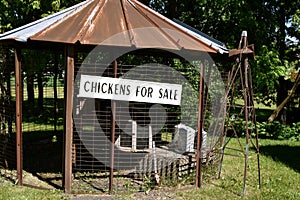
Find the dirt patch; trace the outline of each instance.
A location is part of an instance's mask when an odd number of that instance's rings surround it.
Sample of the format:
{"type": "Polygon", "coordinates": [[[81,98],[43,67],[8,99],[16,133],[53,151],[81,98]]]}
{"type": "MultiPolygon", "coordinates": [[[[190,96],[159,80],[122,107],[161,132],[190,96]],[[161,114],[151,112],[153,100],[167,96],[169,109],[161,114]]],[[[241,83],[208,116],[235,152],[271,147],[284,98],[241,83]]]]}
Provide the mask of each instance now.
{"type": "Polygon", "coordinates": [[[154,200],[152,199],[159,200],[183,200],[183,198],[175,195],[174,191],[172,192],[168,190],[151,190],[153,191],[145,192],[137,192],[130,194],[108,195],[86,195],[88,194],[82,195],[72,195],[70,198],[70,200],[99,200],[97,199],[106,200],[124,199],[137,200],[154,200]]]}

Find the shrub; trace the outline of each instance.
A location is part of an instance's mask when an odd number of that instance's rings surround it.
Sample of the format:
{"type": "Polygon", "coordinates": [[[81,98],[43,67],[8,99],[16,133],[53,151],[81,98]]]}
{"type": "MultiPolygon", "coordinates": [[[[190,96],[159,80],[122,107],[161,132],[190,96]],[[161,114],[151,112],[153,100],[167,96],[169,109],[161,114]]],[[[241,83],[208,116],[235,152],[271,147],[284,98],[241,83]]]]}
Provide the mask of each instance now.
{"type": "Polygon", "coordinates": [[[294,123],[293,123],[290,125],[284,125],[277,121],[275,121],[271,123],[262,122],[258,128],[258,133],[260,136],[264,136],[264,135],[269,138],[276,139],[288,139],[294,141],[300,141],[300,122],[294,123]]]}
{"type": "MultiPolygon", "coordinates": [[[[259,137],[263,138],[278,139],[287,139],[293,141],[300,141],[300,122],[294,123],[290,125],[284,125],[279,122],[279,121],[275,121],[271,123],[263,122],[257,122],[257,129],[259,137]]],[[[246,122],[242,119],[237,119],[233,124],[238,136],[245,136],[246,130],[245,132],[246,122]]],[[[251,129],[254,128],[250,121],[248,128],[250,130],[252,130],[251,132],[252,134],[256,133],[251,129]]]]}

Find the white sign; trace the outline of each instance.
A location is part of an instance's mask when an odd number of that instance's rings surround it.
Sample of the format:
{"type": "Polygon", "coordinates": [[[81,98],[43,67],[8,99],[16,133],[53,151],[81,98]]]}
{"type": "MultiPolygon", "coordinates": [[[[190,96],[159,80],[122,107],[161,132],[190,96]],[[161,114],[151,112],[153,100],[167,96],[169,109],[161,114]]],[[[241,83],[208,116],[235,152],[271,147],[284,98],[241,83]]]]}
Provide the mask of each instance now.
{"type": "Polygon", "coordinates": [[[130,101],[143,102],[165,104],[180,105],[181,99],[182,86],[177,84],[173,84],[154,82],[143,81],[127,79],[114,78],[104,77],[85,75],[81,75],[79,97],[83,97],[105,99],[117,100],[130,101]]]}

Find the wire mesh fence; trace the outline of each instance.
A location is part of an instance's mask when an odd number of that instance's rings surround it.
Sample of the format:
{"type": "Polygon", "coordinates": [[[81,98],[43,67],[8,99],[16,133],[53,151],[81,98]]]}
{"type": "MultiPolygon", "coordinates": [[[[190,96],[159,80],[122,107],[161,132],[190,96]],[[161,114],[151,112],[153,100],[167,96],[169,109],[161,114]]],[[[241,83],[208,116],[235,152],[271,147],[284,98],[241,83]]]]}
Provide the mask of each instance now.
{"type": "MultiPolygon", "coordinates": [[[[109,193],[110,176],[113,171],[113,192],[117,193],[147,191],[155,188],[179,185],[194,185],[196,177],[196,155],[198,120],[199,88],[200,73],[198,69],[199,63],[188,63],[182,59],[157,56],[125,55],[118,60],[117,71],[112,64],[103,64],[100,57],[96,62],[86,59],[88,54],[78,52],[76,58],[74,88],[72,154],[72,163],[73,167],[72,192],[77,193],[109,193]],[[104,77],[110,78],[115,77],[119,80],[133,80],[139,83],[152,83],[178,85],[182,86],[181,103],[176,105],[169,102],[179,97],[176,92],[163,88],[159,91],[160,97],[165,99],[164,103],[141,102],[134,98],[127,101],[98,98],[88,98],[80,96],[80,75],[104,77]],[[113,129],[115,137],[111,137],[113,129]],[[112,123],[115,118],[115,124],[112,123]]],[[[71,138],[64,138],[64,107],[66,103],[64,97],[64,52],[45,50],[33,50],[23,49],[22,54],[22,78],[23,82],[22,103],[22,118],[23,148],[22,157],[24,173],[24,184],[49,188],[63,188],[63,141],[71,138]]],[[[0,167],[5,170],[1,172],[1,176],[12,177],[16,181],[15,97],[14,58],[13,51],[9,49],[3,49],[2,55],[6,58],[1,62],[1,102],[0,167]]],[[[204,113],[205,117],[204,123],[201,154],[202,174],[205,180],[212,178],[216,173],[219,162],[220,146],[219,140],[222,130],[222,125],[220,113],[214,113],[213,107],[216,88],[219,83],[206,82],[204,113]]],[[[128,93],[128,86],[120,84],[118,88],[110,84],[91,83],[89,90],[128,93]]],[[[150,97],[154,92],[146,85],[140,84],[135,92],[140,95],[150,97]]],[[[207,77],[214,79],[215,74],[207,67],[205,72],[207,77]]]]}
{"type": "Polygon", "coordinates": [[[1,86],[0,95],[0,121],[1,125],[0,132],[0,175],[11,180],[16,181],[16,174],[12,171],[16,169],[16,161],[15,138],[15,115],[14,117],[15,109],[15,99],[13,95],[14,93],[13,89],[15,85],[14,80],[14,69],[12,53],[11,49],[3,48],[0,53],[2,58],[1,62],[0,73],[0,88],[1,86]]]}
{"type": "MultiPolygon", "coordinates": [[[[87,59],[77,60],[75,73],[77,77],[85,76],[116,77],[123,80],[133,80],[182,85],[182,97],[180,106],[166,103],[160,104],[136,101],[132,99],[128,101],[114,101],[110,99],[103,99],[85,98],[80,95],[80,79],[75,79],[74,106],[74,130],[73,147],[74,151],[73,164],[73,172],[75,176],[72,186],[73,191],[81,193],[89,191],[104,193],[109,191],[109,170],[113,167],[113,187],[115,193],[134,191],[146,191],[157,186],[194,185],[196,176],[196,163],[195,152],[197,140],[199,92],[199,83],[200,77],[199,70],[193,65],[178,59],[157,57],[156,59],[147,57],[127,55],[120,58],[115,75],[113,64],[105,65],[100,62],[91,62],[87,59]],[[115,138],[111,138],[112,128],[115,132],[115,138]],[[112,125],[113,116],[116,118],[115,126],[112,125]],[[113,153],[111,149],[112,140],[115,147],[113,153]],[[138,65],[134,64],[138,59],[138,65]],[[113,166],[111,161],[113,155],[113,166]],[[116,107],[113,109],[114,102],[116,107]]],[[[202,158],[205,179],[213,178],[218,170],[220,147],[219,139],[222,132],[221,126],[217,121],[217,114],[207,114],[206,128],[215,123],[219,125],[212,127],[210,133],[206,135],[207,143],[202,158]]],[[[88,82],[90,89],[95,91],[104,90],[110,87],[100,82],[88,82]]],[[[141,84],[136,91],[146,96],[153,91],[141,84]]],[[[212,96],[207,95],[206,107],[209,113],[211,109],[212,96]]],[[[162,91],[161,95],[171,99],[172,94],[168,91],[162,91]]],[[[122,84],[118,90],[122,91],[122,84]]],[[[123,92],[127,92],[126,85],[123,92]]],[[[111,86],[116,92],[115,86],[111,86]]],[[[214,76],[211,72],[210,77],[214,76]]]]}
{"type": "MultiPolygon", "coordinates": [[[[23,50],[24,57],[22,61],[23,76],[23,112],[22,121],[23,143],[23,169],[27,172],[31,173],[42,180],[52,180],[47,182],[51,187],[62,188],[62,182],[63,144],[63,137],[64,85],[64,64],[63,53],[58,51],[36,50],[23,50]]],[[[31,182],[30,184],[34,185],[37,183],[31,182]]]]}
{"type": "MultiPolygon", "coordinates": [[[[63,69],[62,53],[59,52],[23,49],[22,52],[22,130],[23,137],[22,148],[22,161],[24,171],[29,172],[24,174],[24,184],[31,185],[39,185],[38,181],[34,182],[32,177],[27,174],[34,174],[42,179],[45,173],[62,173],[63,117],[63,107],[64,103],[63,96],[63,69]]],[[[7,176],[7,173],[14,175],[14,180],[16,180],[16,151],[15,110],[16,93],[15,89],[14,60],[14,54],[13,49],[2,49],[4,55],[1,65],[1,104],[1,122],[2,126],[0,144],[1,148],[0,159],[0,166],[4,169],[3,176],[7,176]]]]}

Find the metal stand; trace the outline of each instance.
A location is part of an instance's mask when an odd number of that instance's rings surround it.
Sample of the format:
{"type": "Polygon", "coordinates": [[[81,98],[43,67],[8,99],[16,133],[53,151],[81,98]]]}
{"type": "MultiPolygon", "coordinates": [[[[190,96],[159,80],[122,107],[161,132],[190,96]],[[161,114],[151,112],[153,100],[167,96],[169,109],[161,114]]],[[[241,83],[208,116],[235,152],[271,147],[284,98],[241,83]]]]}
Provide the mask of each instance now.
{"type": "Polygon", "coordinates": [[[259,150],[258,138],[258,134],[256,124],[256,115],[254,105],[251,71],[248,60],[249,58],[254,57],[254,45],[248,45],[247,36],[247,32],[243,30],[240,41],[238,49],[234,49],[230,51],[229,56],[236,56],[237,66],[234,66],[228,76],[228,82],[226,90],[226,99],[229,104],[227,108],[226,115],[226,124],[225,129],[222,140],[222,156],[220,160],[219,178],[221,171],[224,152],[228,143],[233,136],[236,137],[241,148],[240,151],[244,154],[243,157],[245,161],[244,168],[243,196],[246,194],[246,187],[247,173],[249,154],[249,145],[252,145],[254,147],[257,159],[258,171],[258,181],[259,187],[261,186],[260,175],[259,150]],[[246,143],[244,148],[240,140],[240,134],[242,133],[237,133],[235,126],[235,121],[239,119],[243,119],[245,128],[245,137],[246,143]],[[245,105],[239,106],[234,105],[233,101],[236,95],[236,91],[241,91],[245,105]],[[230,128],[233,132],[230,138],[226,142],[226,138],[229,134],[229,130],[230,128]],[[232,113],[232,108],[240,108],[240,112],[232,113]],[[254,136],[254,143],[252,136],[254,136]]]}

